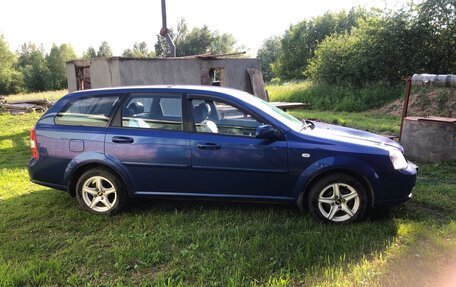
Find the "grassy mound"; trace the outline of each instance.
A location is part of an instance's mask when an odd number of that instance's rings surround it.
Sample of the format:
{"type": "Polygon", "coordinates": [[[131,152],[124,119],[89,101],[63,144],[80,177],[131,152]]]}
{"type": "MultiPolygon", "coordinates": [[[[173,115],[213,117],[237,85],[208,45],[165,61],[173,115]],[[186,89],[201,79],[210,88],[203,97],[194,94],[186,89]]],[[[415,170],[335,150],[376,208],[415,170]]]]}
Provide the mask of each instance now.
{"type": "Polygon", "coordinates": [[[269,91],[270,101],[302,102],[311,104],[311,109],[342,111],[365,111],[371,109],[380,107],[387,103],[399,98],[403,95],[403,86],[371,85],[360,88],[347,86],[338,86],[314,83],[307,81],[301,82],[290,82],[277,85],[269,85],[265,88],[269,91]]]}

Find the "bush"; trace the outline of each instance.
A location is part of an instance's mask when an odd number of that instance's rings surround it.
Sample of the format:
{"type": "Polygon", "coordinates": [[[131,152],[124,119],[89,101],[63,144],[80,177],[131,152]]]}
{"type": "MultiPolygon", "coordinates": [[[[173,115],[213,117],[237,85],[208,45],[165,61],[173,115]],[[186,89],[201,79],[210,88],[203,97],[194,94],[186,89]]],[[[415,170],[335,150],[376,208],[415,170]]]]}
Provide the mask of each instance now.
{"type": "Polygon", "coordinates": [[[361,9],[352,9],[348,12],[343,11],[335,13],[328,12],[321,16],[309,20],[305,20],[291,26],[284,34],[281,41],[281,53],[277,60],[273,65],[273,72],[275,77],[279,77],[286,80],[295,79],[305,79],[304,71],[313,55],[318,44],[328,36],[334,34],[347,32],[357,25],[358,20],[368,17],[369,12],[361,9]]]}
{"type": "Polygon", "coordinates": [[[374,83],[397,84],[406,76],[419,71],[423,61],[418,58],[420,48],[419,33],[410,26],[403,15],[387,19],[383,18],[372,18],[361,22],[359,26],[350,33],[333,35],[327,38],[319,45],[315,55],[306,70],[306,74],[315,81],[320,81],[331,84],[336,84],[361,86],[366,83],[374,83]]]}
{"type": "Polygon", "coordinates": [[[339,34],[334,34],[324,39],[317,47],[314,58],[310,60],[305,72],[312,80],[329,84],[362,86],[368,83],[375,83],[393,85],[400,83],[402,79],[413,74],[422,72],[439,74],[454,73],[456,66],[456,57],[454,52],[456,25],[456,13],[451,13],[456,7],[454,3],[450,4],[450,0],[435,1],[428,0],[423,2],[423,6],[418,6],[417,11],[412,10],[400,11],[394,13],[380,14],[358,22],[358,26],[350,32],[339,34]],[[441,4],[445,8],[439,13],[430,13],[431,7],[437,11],[441,4]]]}

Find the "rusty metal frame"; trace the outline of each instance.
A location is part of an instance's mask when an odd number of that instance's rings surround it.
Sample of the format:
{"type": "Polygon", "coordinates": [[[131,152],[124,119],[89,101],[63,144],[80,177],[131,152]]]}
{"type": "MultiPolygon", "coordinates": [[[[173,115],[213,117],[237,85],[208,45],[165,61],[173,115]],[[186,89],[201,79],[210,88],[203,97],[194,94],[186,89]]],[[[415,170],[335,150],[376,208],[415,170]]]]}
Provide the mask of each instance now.
{"type": "Polygon", "coordinates": [[[409,77],[406,80],[406,86],[404,96],[404,101],[402,114],[401,119],[400,131],[399,136],[399,142],[401,139],[402,133],[404,120],[407,116],[408,110],[409,100],[411,91],[412,79],[413,78],[409,77]]]}

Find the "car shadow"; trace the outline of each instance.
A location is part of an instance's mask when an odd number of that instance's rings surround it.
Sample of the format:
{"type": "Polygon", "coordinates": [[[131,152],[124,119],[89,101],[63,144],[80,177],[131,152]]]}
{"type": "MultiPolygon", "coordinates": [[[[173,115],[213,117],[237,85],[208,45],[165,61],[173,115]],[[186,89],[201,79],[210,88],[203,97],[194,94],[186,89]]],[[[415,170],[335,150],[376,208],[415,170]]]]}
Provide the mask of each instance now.
{"type": "MultiPolygon", "coordinates": [[[[136,198],[129,201],[123,212],[131,214],[140,214],[149,212],[153,209],[163,212],[186,212],[209,211],[214,210],[221,211],[225,210],[230,211],[248,212],[263,211],[281,211],[297,215],[304,215],[310,217],[307,211],[301,211],[295,204],[285,203],[256,202],[246,201],[213,200],[201,199],[180,199],[158,198],[136,198]]],[[[364,221],[372,222],[386,220],[390,218],[392,209],[387,207],[382,207],[369,210],[364,221]]]]}

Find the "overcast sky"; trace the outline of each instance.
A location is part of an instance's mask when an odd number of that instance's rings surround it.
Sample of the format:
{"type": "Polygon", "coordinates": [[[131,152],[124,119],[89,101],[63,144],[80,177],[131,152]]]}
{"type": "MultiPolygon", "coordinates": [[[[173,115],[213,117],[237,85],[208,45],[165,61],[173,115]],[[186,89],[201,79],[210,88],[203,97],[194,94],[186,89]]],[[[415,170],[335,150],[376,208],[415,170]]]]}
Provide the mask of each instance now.
{"type": "MultiPolygon", "coordinates": [[[[131,0],[127,1],[107,0],[81,0],[75,1],[41,0],[2,0],[0,7],[0,34],[4,35],[12,50],[17,50],[22,43],[30,41],[45,47],[47,52],[53,44],[70,43],[79,55],[91,45],[97,49],[103,39],[109,42],[115,55],[120,55],[124,49],[132,47],[135,42],[145,41],[151,50],[161,27],[161,0],[131,0]]],[[[354,6],[375,7],[382,9],[396,9],[406,0],[315,0],[311,1],[299,0],[281,0],[277,1],[243,0],[167,0],[168,26],[175,26],[179,18],[185,18],[190,28],[196,26],[208,25],[210,29],[231,33],[238,41],[249,49],[248,53],[254,56],[264,39],[273,35],[281,35],[290,25],[305,19],[320,15],[327,11],[347,10],[354,6]]]]}

